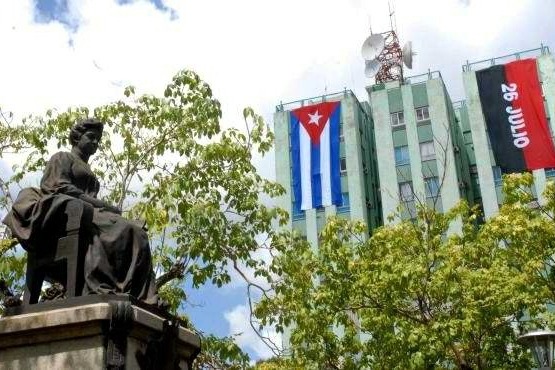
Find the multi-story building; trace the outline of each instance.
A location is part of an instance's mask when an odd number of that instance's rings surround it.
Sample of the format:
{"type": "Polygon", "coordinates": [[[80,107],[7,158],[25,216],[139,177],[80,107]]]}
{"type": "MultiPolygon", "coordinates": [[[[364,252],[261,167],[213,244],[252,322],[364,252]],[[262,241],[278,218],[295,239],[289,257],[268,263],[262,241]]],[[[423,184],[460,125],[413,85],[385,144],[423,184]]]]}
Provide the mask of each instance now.
{"type": "Polygon", "coordinates": [[[432,206],[441,211],[446,211],[455,205],[461,198],[473,203],[474,198],[469,169],[469,161],[464,150],[465,146],[464,138],[452,103],[439,72],[429,73],[405,79],[403,85],[396,81],[373,85],[367,88],[374,125],[377,148],[378,164],[383,217],[386,222],[395,222],[401,219],[414,218],[417,204],[432,206]],[[387,217],[395,214],[394,218],[387,217]]]}
{"type": "MultiPolygon", "coordinates": [[[[476,76],[476,71],[496,64],[506,63],[515,60],[526,58],[536,58],[540,80],[542,87],[546,112],[552,137],[555,130],[555,123],[551,118],[555,112],[555,60],[547,47],[542,45],[540,48],[529,50],[495,58],[463,64],[463,79],[467,101],[461,106],[460,111],[461,122],[466,131],[470,128],[472,144],[466,144],[472,146],[469,156],[475,158],[475,166],[471,167],[472,176],[479,184],[484,214],[487,219],[496,214],[503,200],[502,187],[502,169],[496,164],[491,147],[479,94],[476,76]]],[[[532,190],[541,204],[543,200],[542,196],[547,179],[555,177],[555,168],[533,170],[534,184],[532,190]]]]}
{"type": "Polygon", "coordinates": [[[318,244],[318,235],[325,224],[326,218],[332,215],[354,220],[363,220],[368,226],[368,235],[376,227],[382,224],[381,215],[381,205],[378,192],[377,160],[372,120],[367,103],[360,103],[351,91],[346,90],[341,92],[278,105],[274,117],[274,124],[276,156],[276,180],[285,187],[287,193],[278,200],[281,207],[289,212],[291,216],[287,228],[300,232],[316,248],[318,244]],[[316,104],[324,101],[341,101],[340,134],[340,157],[341,189],[343,202],[341,206],[329,206],[301,211],[299,202],[295,199],[292,188],[291,135],[290,111],[301,106],[316,104]]]}
{"type": "MultiPolygon", "coordinates": [[[[461,199],[482,206],[485,218],[496,214],[502,201],[502,170],[495,162],[488,136],[477,84],[475,71],[495,64],[528,57],[536,57],[550,130],[555,133],[555,123],[550,118],[555,110],[555,61],[548,48],[544,46],[539,48],[464,65],[462,74],[467,100],[452,103],[439,72],[429,72],[422,75],[406,78],[402,84],[398,80],[367,87],[369,103],[359,101],[350,91],[279,105],[275,116],[277,180],[288,189],[280,204],[292,214],[289,227],[302,233],[316,247],[319,233],[329,214],[367,222],[369,232],[381,224],[414,217],[417,203],[426,204],[442,211],[448,210],[461,199]],[[341,184],[344,201],[344,206],[300,211],[291,190],[289,119],[289,111],[299,106],[323,101],[342,101],[341,184]]],[[[533,190],[541,204],[546,181],[555,177],[555,168],[533,170],[535,184],[533,190]]]]}

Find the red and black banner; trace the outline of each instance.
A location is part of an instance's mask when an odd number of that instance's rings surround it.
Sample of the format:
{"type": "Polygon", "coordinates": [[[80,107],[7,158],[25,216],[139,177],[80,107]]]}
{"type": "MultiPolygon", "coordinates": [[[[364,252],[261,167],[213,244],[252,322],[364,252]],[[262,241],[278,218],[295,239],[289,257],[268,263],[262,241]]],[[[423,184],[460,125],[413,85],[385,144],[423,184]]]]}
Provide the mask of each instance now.
{"type": "Polygon", "coordinates": [[[535,58],[515,61],[504,65],[498,65],[476,72],[480,98],[492,148],[497,165],[501,167],[505,173],[518,172],[544,168],[555,167],[555,151],[550,131],[548,126],[535,58]]]}

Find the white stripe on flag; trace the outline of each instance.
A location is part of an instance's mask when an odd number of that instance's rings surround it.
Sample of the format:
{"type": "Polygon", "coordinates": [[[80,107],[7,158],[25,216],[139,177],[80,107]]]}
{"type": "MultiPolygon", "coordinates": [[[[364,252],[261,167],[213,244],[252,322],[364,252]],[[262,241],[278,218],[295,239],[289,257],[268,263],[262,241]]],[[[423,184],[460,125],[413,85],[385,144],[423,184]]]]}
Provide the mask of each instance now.
{"type": "Polygon", "coordinates": [[[330,123],[328,119],[320,137],[320,167],[321,175],[322,197],[322,206],[328,206],[332,204],[331,187],[331,177],[330,154],[330,123]]]}
{"type": "Polygon", "coordinates": [[[302,124],[300,124],[299,130],[300,162],[301,184],[301,191],[302,195],[301,210],[312,209],[312,197],[311,174],[311,141],[309,136],[302,124]]]}

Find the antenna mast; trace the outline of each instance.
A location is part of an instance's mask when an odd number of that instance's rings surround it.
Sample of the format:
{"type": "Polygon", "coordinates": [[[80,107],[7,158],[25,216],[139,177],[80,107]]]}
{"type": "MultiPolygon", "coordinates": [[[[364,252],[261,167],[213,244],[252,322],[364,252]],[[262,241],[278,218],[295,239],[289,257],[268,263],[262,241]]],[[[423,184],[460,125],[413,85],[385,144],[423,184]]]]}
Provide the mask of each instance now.
{"type": "Polygon", "coordinates": [[[388,0],[388,8],[389,12],[390,24],[391,30],[396,32],[396,21],[394,8],[392,11],[391,4],[388,0]]]}
{"type": "Polygon", "coordinates": [[[391,5],[391,1],[388,1],[388,7],[391,30],[377,34],[372,34],[371,24],[370,29],[371,35],[364,42],[362,48],[362,54],[365,61],[365,73],[367,77],[374,77],[376,83],[383,83],[391,81],[403,81],[403,64],[412,69],[412,57],[415,53],[412,50],[412,43],[409,41],[402,50],[396,31],[396,21],[395,12],[391,5]]]}

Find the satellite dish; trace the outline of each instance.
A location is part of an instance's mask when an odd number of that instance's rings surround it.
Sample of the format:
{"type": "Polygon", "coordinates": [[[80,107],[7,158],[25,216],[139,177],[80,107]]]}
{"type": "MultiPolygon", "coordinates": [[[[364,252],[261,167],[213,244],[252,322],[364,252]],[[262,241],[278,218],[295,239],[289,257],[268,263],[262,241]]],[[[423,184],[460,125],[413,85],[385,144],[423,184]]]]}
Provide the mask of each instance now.
{"type": "Polygon", "coordinates": [[[362,57],[366,60],[372,60],[377,58],[380,53],[381,53],[385,46],[385,41],[384,37],[380,34],[372,34],[364,41],[362,47],[361,51],[362,57]]]}
{"type": "Polygon", "coordinates": [[[365,63],[365,70],[364,72],[366,77],[370,78],[375,76],[379,70],[381,66],[381,64],[378,60],[374,59],[372,60],[366,60],[365,63]]]}
{"type": "Polygon", "coordinates": [[[417,54],[413,51],[412,46],[412,42],[408,41],[404,46],[402,49],[402,58],[403,62],[407,68],[412,69],[413,57],[413,56],[417,54]]]}

